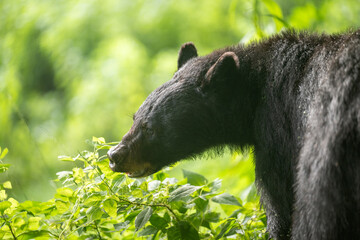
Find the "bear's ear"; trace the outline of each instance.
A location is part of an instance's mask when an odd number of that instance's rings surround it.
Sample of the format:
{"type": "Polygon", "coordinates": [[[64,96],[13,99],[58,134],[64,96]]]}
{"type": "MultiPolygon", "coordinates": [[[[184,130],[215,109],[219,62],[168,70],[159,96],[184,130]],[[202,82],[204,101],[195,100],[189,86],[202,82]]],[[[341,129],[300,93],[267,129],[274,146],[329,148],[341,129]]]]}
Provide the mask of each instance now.
{"type": "Polygon", "coordinates": [[[186,62],[192,58],[197,57],[197,51],[195,46],[193,43],[189,42],[190,43],[186,43],[181,46],[178,57],[178,69],[180,69],[186,62]]]}
{"type": "Polygon", "coordinates": [[[234,79],[238,73],[240,68],[240,65],[239,60],[237,56],[234,52],[224,52],[220,57],[209,69],[205,75],[205,78],[203,84],[202,82],[202,87],[207,87],[205,86],[211,85],[217,82],[222,81],[226,79],[234,79]]]}

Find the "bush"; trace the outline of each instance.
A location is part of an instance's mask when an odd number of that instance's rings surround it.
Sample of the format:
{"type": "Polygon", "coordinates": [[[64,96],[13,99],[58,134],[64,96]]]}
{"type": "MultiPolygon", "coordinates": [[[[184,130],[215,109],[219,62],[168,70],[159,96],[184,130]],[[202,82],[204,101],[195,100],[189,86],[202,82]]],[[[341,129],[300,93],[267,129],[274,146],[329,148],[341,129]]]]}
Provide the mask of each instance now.
{"type": "MultiPolygon", "coordinates": [[[[1,227],[0,232],[0,239],[132,239],[136,238],[151,239],[218,239],[222,238],[261,239],[268,238],[265,232],[266,220],[264,212],[258,209],[259,205],[255,187],[252,187],[245,201],[242,201],[231,194],[220,192],[221,180],[217,179],[210,183],[203,175],[183,170],[184,179],[180,180],[171,177],[164,170],[146,178],[133,180],[128,178],[125,174],[112,172],[109,168],[106,152],[112,145],[103,139],[94,137],[92,141],[93,151],[83,151],[75,157],[62,156],[58,158],[63,161],[73,161],[75,166],[71,171],[58,172],[56,181],[59,186],[53,199],[46,202],[27,201],[20,203],[13,198],[7,196],[6,190],[13,188],[8,180],[1,185],[0,198],[1,227]]],[[[1,162],[0,172],[5,172],[11,165],[1,162]]],[[[0,160],[5,157],[8,149],[0,150],[0,160]]]]}

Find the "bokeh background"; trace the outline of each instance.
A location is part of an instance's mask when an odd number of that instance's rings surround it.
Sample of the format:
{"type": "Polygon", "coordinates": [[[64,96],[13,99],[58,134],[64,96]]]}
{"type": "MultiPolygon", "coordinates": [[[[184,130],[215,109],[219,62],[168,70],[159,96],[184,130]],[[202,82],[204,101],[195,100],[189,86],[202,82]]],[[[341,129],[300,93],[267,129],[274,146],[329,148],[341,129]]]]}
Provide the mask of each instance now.
{"type": "MultiPolygon", "coordinates": [[[[132,115],[151,91],[169,79],[176,70],[177,55],[180,45],[189,41],[194,42],[202,56],[216,49],[240,43],[244,44],[291,27],[295,29],[331,33],[355,29],[360,26],[360,0],[275,0],[104,0],[2,0],[0,4],[0,147],[10,149],[5,162],[12,165],[9,171],[0,180],[9,179],[13,184],[12,195],[19,200],[46,200],[52,196],[55,190],[52,181],[58,171],[72,168],[74,163],[65,163],[57,160],[58,155],[75,155],[82,150],[92,148],[85,142],[93,136],[103,137],[108,141],[119,141],[132,124],[132,115]]],[[[182,163],[170,171],[173,176],[180,177],[182,168],[201,173],[210,179],[223,178],[223,189],[240,196],[254,180],[251,150],[243,153],[226,153],[220,156],[182,163]]]]}

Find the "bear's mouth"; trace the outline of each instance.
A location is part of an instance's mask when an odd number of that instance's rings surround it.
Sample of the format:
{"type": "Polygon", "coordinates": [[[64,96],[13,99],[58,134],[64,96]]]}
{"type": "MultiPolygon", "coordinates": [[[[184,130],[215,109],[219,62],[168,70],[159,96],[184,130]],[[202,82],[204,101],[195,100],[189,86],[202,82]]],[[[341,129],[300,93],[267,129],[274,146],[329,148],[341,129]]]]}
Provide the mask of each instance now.
{"type": "Polygon", "coordinates": [[[129,176],[127,177],[133,178],[137,178],[146,177],[162,169],[160,168],[156,168],[148,167],[141,170],[133,171],[132,172],[128,171],[125,173],[129,176]]]}
{"type": "Polygon", "coordinates": [[[149,174],[149,169],[146,168],[144,169],[132,172],[127,172],[125,173],[129,176],[127,177],[134,178],[138,178],[145,177],[151,174],[149,174]]]}
{"type": "Polygon", "coordinates": [[[109,159],[109,166],[112,171],[126,173],[128,177],[133,178],[139,178],[148,176],[156,172],[161,169],[154,166],[148,162],[137,164],[134,163],[130,164],[122,163],[124,164],[119,164],[109,159]]]}
{"type": "Polygon", "coordinates": [[[130,170],[129,168],[122,168],[122,169],[118,167],[118,166],[115,162],[111,161],[110,160],[109,165],[110,169],[115,172],[121,172],[125,173],[131,178],[136,178],[145,177],[151,174],[156,171],[151,171],[151,168],[147,167],[144,167],[144,168],[140,170],[136,170],[134,169],[130,170]]]}

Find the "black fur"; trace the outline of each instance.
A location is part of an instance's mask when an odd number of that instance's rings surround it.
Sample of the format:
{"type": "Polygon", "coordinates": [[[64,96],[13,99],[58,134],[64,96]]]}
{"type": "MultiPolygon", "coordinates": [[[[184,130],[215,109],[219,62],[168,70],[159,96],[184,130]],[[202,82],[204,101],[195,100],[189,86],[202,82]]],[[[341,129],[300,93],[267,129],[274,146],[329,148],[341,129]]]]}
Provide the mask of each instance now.
{"type": "Polygon", "coordinates": [[[197,57],[196,49],[191,43],[184,45],[180,53],[178,63],[179,68],[172,79],[153,92],[146,100],[135,115],[133,127],[118,146],[108,151],[113,171],[130,172],[130,176],[137,177],[146,176],[160,169],[164,166],[205,151],[210,148],[224,146],[237,147],[255,145],[255,156],[256,182],[267,214],[269,235],[276,239],[360,239],[360,30],[339,35],[317,35],[302,33],[286,32],[246,47],[240,45],[216,51],[204,57],[197,57]]]}

